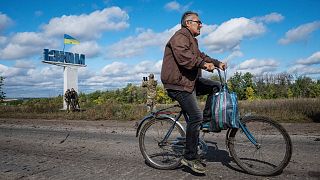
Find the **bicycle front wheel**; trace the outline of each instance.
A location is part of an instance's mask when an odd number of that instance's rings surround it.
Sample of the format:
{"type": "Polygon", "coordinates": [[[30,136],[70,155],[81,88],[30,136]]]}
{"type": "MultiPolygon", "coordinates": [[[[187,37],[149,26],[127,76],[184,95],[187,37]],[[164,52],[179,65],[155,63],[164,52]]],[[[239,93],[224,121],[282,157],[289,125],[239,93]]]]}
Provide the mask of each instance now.
{"type": "Polygon", "coordinates": [[[280,173],[288,164],[291,158],[292,152],[292,145],[291,140],[288,134],[284,128],[278,123],[266,117],[254,116],[246,116],[241,121],[244,126],[257,142],[259,144],[254,145],[249,139],[243,129],[233,129],[230,133],[228,141],[228,146],[230,153],[234,160],[242,169],[251,174],[265,176],[276,175],[280,173]]]}
{"type": "Polygon", "coordinates": [[[181,159],[183,154],[184,146],[183,140],[185,136],[185,132],[181,127],[176,124],[174,126],[174,121],[168,118],[160,119],[153,118],[144,125],[140,132],[139,137],[139,144],[140,150],[147,163],[151,166],[158,169],[172,169],[177,168],[180,164],[181,159]],[[168,133],[171,127],[173,128],[171,133],[168,133]]]}

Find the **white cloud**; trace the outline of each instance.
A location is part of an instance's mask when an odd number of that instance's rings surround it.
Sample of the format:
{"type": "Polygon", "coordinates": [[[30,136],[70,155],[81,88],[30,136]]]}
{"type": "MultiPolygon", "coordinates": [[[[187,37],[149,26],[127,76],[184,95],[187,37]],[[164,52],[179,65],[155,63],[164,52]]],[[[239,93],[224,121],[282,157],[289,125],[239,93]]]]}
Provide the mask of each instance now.
{"type": "Polygon", "coordinates": [[[169,39],[174,33],[176,31],[180,28],[179,24],[171,28],[159,33],[157,33],[150,29],[148,29],[144,31],[140,30],[142,32],[135,36],[131,36],[112,45],[106,48],[107,50],[108,58],[127,58],[138,55],[144,52],[144,49],[148,47],[155,46],[164,47],[167,42],[169,39]]]}
{"type": "Polygon", "coordinates": [[[35,55],[33,54],[37,54],[41,55],[41,50],[39,50],[39,47],[32,47],[28,45],[25,45],[15,44],[9,43],[4,49],[0,50],[0,59],[19,59],[29,57],[35,55]]]}
{"type": "Polygon", "coordinates": [[[144,73],[150,74],[148,73],[160,74],[162,64],[162,60],[160,60],[156,62],[152,61],[143,61],[134,66],[129,72],[131,74],[146,74],[144,73]]]}
{"type": "Polygon", "coordinates": [[[11,39],[11,43],[14,44],[24,45],[26,46],[32,44],[32,46],[44,46],[48,44],[46,37],[42,34],[41,33],[29,32],[22,32],[20,33],[16,33],[11,39]]]}
{"type": "MultiPolygon", "coordinates": [[[[5,81],[6,87],[6,92],[9,97],[42,97],[55,96],[58,94],[62,94],[63,88],[63,72],[61,67],[55,66],[46,66],[42,68],[35,68],[23,67],[28,69],[16,68],[17,67],[21,67],[25,64],[21,61],[17,61],[16,67],[8,67],[0,64],[0,76],[6,77],[5,81]],[[29,90],[22,93],[16,89],[29,90]]],[[[86,93],[98,90],[103,90],[121,88],[125,87],[129,83],[136,85],[141,85],[142,77],[147,76],[151,73],[155,73],[155,78],[160,82],[160,75],[162,60],[154,61],[147,60],[133,65],[121,62],[114,62],[105,66],[100,72],[93,72],[86,68],[78,68],[79,76],[79,90],[86,93]]]]}
{"type": "Polygon", "coordinates": [[[162,60],[160,60],[156,62],[154,61],[142,61],[137,64],[133,65],[131,65],[121,62],[114,62],[105,66],[101,71],[102,76],[112,76],[114,77],[119,76],[123,77],[124,76],[131,76],[145,74],[153,73],[156,74],[160,74],[162,64],[162,60]]]}
{"type": "Polygon", "coordinates": [[[13,60],[25,58],[33,56],[37,53],[40,57],[41,56],[41,52],[44,47],[57,47],[58,42],[54,39],[47,38],[43,33],[27,32],[20,32],[22,33],[17,33],[10,38],[12,39],[7,40],[9,44],[6,44],[4,48],[0,49],[0,59],[4,59],[13,60]]]}
{"type": "Polygon", "coordinates": [[[264,16],[256,17],[252,18],[252,20],[260,22],[269,23],[277,22],[281,22],[284,18],[285,17],[281,15],[281,14],[273,12],[273,13],[268,14],[264,16]]]}
{"type": "Polygon", "coordinates": [[[70,48],[70,51],[75,53],[84,54],[85,54],[86,58],[91,58],[99,55],[101,50],[101,48],[96,41],[87,41],[85,42],[78,44],[80,45],[75,45],[70,48]]]}
{"type": "Polygon", "coordinates": [[[96,73],[89,70],[89,68],[78,68],[78,75],[80,80],[84,80],[85,79],[90,78],[96,75],[96,73]]]}
{"type": "Polygon", "coordinates": [[[19,68],[27,69],[31,69],[35,68],[35,63],[34,65],[33,61],[25,60],[17,60],[14,66],[14,67],[19,68]]]}
{"type": "MultiPolygon", "coordinates": [[[[4,71],[6,79],[5,80],[5,92],[8,97],[40,97],[57,96],[58,94],[62,94],[63,84],[63,72],[61,67],[53,66],[49,66],[51,67],[46,67],[42,69],[29,69],[10,67],[4,68],[7,70],[4,71]]],[[[3,71],[3,66],[2,67],[0,63],[0,77],[3,71]]]]}
{"type": "Polygon", "coordinates": [[[199,37],[200,37],[200,38],[209,34],[216,30],[218,26],[216,25],[211,25],[203,24],[203,27],[201,29],[201,33],[199,37]]]}
{"type": "Polygon", "coordinates": [[[66,16],[65,14],[61,17],[54,18],[50,20],[49,24],[43,26],[44,32],[50,36],[55,36],[64,34],[68,34],[83,40],[89,40],[99,38],[104,31],[119,30],[123,30],[129,26],[128,21],[129,17],[127,13],[118,7],[109,7],[111,8],[106,8],[100,11],[100,10],[95,11],[89,14],[83,14],[78,16],[74,15],[66,16]]]}
{"type": "Polygon", "coordinates": [[[111,75],[123,73],[127,74],[127,72],[129,68],[130,67],[126,64],[121,62],[114,62],[110,64],[105,66],[102,70],[102,72],[101,70],[102,75],[111,75]]]}
{"type": "Polygon", "coordinates": [[[276,60],[270,59],[262,60],[254,59],[250,59],[243,62],[237,67],[235,67],[235,71],[242,72],[249,72],[253,74],[258,76],[263,74],[276,71],[280,63],[279,64],[276,60]]]}
{"type": "MultiPolygon", "coordinates": [[[[3,44],[3,46],[0,50],[0,59],[13,60],[27,58],[36,55],[41,56],[43,48],[49,47],[52,48],[62,48],[62,35],[66,33],[74,35],[78,38],[81,38],[81,44],[73,47],[70,49],[85,54],[88,58],[98,56],[101,49],[97,43],[98,42],[91,41],[101,36],[104,31],[121,30],[128,27],[128,14],[118,7],[113,7],[109,8],[106,8],[100,11],[95,11],[89,14],[65,16],[51,19],[49,23],[42,26],[42,32],[19,32],[15,34],[10,38],[0,37],[0,45],[3,44]]],[[[5,15],[0,14],[0,21],[5,15]]]]}
{"type": "Polygon", "coordinates": [[[3,36],[0,36],[0,46],[3,44],[5,44],[7,40],[7,37],[3,36]]]}
{"type": "Polygon", "coordinates": [[[283,45],[293,43],[293,42],[304,41],[308,39],[311,33],[319,29],[320,29],[320,21],[315,21],[313,22],[301,25],[296,28],[290,29],[287,33],[286,31],[285,37],[280,39],[278,42],[283,45]]]}
{"type": "Polygon", "coordinates": [[[114,62],[105,66],[101,71],[101,74],[87,79],[85,83],[88,85],[89,84],[92,86],[96,86],[102,88],[119,88],[123,87],[127,85],[127,83],[130,83],[138,85],[141,83],[142,77],[147,76],[151,73],[155,74],[155,78],[159,80],[160,78],[160,74],[162,62],[162,60],[158,60],[160,61],[142,61],[139,63],[134,65],[130,65],[122,62],[114,62]]]}
{"type": "Polygon", "coordinates": [[[167,5],[166,3],[164,8],[169,11],[176,11],[183,12],[187,10],[191,5],[191,3],[185,4],[187,5],[182,5],[176,1],[170,1],[172,2],[168,2],[167,5]]]}
{"type": "Polygon", "coordinates": [[[21,76],[26,74],[26,71],[23,69],[14,67],[10,67],[0,64],[0,76],[5,77],[7,79],[14,76],[21,76]]]}
{"type": "Polygon", "coordinates": [[[7,27],[13,23],[13,22],[10,17],[6,16],[8,15],[2,13],[1,11],[0,14],[0,32],[2,31],[7,27]]]}
{"type": "Polygon", "coordinates": [[[305,59],[301,59],[297,61],[298,64],[309,65],[320,64],[320,51],[316,52],[309,57],[305,59]]]}
{"type": "Polygon", "coordinates": [[[307,65],[299,64],[297,64],[293,66],[288,69],[288,73],[292,74],[307,75],[319,75],[320,73],[320,69],[319,67],[315,67],[314,65],[314,67],[307,65]]]}
{"type": "Polygon", "coordinates": [[[168,2],[165,6],[165,9],[170,10],[179,10],[181,6],[180,5],[179,3],[175,1],[170,1],[172,2],[168,2]]]}
{"type": "Polygon", "coordinates": [[[203,43],[205,44],[209,51],[219,53],[230,51],[239,50],[240,46],[240,42],[245,38],[248,38],[256,36],[263,34],[266,30],[266,29],[262,23],[258,23],[252,20],[242,17],[240,18],[235,18],[223,23],[214,31],[210,33],[205,37],[203,39],[203,43]]]}
{"type": "Polygon", "coordinates": [[[224,59],[224,62],[228,63],[232,61],[234,58],[241,57],[243,56],[243,53],[241,51],[237,50],[237,51],[230,52],[232,53],[228,55],[227,58],[224,59]]]}
{"type": "Polygon", "coordinates": [[[0,64],[0,76],[5,76],[5,72],[9,69],[7,66],[0,64]]]}
{"type": "Polygon", "coordinates": [[[240,69],[238,70],[249,69],[264,67],[268,66],[272,67],[276,67],[280,64],[275,60],[271,59],[264,60],[251,59],[247,60],[241,63],[238,68],[240,69]]]}
{"type": "MultiPolygon", "coordinates": [[[[57,66],[51,66],[53,65],[46,67],[45,67],[42,69],[41,69],[39,74],[45,78],[53,78],[62,77],[63,73],[63,71],[61,67],[57,66]]],[[[31,77],[32,76],[36,75],[34,73],[30,73],[31,77]]]]}
{"type": "Polygon", "coordinates": [[[309,75],[319,75],[320,73],[320,51],[317,51],[310,56],[306,58],[297,60],[294,64],[294,65],[289,68],[288,71],[288,72],[292,74],[309,75]]]}

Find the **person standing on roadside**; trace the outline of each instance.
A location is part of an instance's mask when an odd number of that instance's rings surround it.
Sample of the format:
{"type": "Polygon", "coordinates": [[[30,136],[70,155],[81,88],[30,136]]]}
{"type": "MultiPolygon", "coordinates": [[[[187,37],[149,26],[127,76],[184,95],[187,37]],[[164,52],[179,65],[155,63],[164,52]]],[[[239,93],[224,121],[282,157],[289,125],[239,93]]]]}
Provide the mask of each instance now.
{"type": "Polygon", "coordinates": [[[147,89],[147,103],[148,111],[151,112],[154,110],[155,106],[156,97],[157,93],[157,80],[154,79],[154,75],[152,72],[149,76],[149,79],[146,77],[143,78],[142,87],[146,87],[147,89]]]}
{"type": "Polygon", "coordinates": [[[67,108],[67,112],[71,111],[70,110],[71,96],[71,94],[70,89],[67,89],[64,95],[64,99],[66,103],[67,108]]]}
{"type": "Polygon", "coordinates": [[[78,94],[74,89],[75,88],[71,88],[70,95],[72,103],[73,103],[71,107],[72,107],[72,111],[76,111],[80,110],[80,108],[78,94]]]}
{"type": "Polygon", "coordinates": [[[181,18],[181,29],[176,32],[166,44],[161,72],[161,80],[169,96],[178,101],[182,109],[186,114],[187,119],[186,136],[186,144],[184,157],[182,158],[181,163],[197,173],[205,173],[206,169],[198,156],[198,147],[200,126],[204,118],[203,113],[200,108],[195,95],[200,95],[209,94],[204,111],[205,117],[210,112],[211,98],[214,93],[220,91],[220,82],[217,82],[207,79],[201,77],[201,70],[213,71],[216,68],[224,70],[226,69],[226,64],[210,57],[199,50],[196,36],[200,35],[200,30],[202,27],[202,23],[197,13],[190,11],[186,11],[181,18]]]}

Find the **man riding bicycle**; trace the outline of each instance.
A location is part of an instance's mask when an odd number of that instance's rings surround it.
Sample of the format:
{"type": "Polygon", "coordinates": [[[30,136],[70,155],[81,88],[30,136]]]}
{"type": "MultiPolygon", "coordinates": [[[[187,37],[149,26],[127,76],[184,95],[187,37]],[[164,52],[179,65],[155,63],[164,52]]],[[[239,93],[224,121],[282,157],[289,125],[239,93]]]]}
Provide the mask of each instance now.
{"type": "Polygon", "coordinates": [[[207,118],[210,112],[211,99],[212,95],[220,89],[220,83],[207,79],[201,78],[201,69],[212,71],[216,68],[224,70],[226,69],[226,64],[210,57],[199,50],[196,36],[200,35],[200,29],[202,28],[202,24],[197,13],[190,11],[186,11],[181,18],[181,29],[176,32],[171,38],[166,45],[164,55],[161,73],[161,80],[170,97],[178,101],[182,109],[188,117],[186,131],[186,144],[184,157],[181,161],[182,164],[188,166],[194,171],[200,173],[205,173],[205,168],[199,160],[197,147],[199,139],[200,126],[203,120],[207,118]],[[202,112],[197,102],[196,95],[203,95],[209,93],[204,112],[202,112]]]}

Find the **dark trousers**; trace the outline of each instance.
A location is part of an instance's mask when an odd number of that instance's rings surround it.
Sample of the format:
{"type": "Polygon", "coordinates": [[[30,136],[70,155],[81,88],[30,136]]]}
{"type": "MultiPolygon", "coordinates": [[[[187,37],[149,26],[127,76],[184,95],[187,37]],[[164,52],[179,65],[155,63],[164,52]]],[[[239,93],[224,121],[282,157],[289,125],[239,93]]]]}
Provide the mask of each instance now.
{"type": "Polygon", "coordinates": [[[198,147],[200,128],[201,124],[203,120],[203,114],[197,102],[196,95],[202,95],[209,94],[206,104],[205,108],[204,113],[210,112],[210,106],[213,93],[220,90],[220,83],[208,79],[200,78],[197,81],[195,90],[191,93],[184,91],[172,90],[168,89],[167,91],[170,98],[177,100],[187,117],[186,120],[187,124],[186,131],[186,146],[185,153],[184,157],[189,160],[198,159],[198,152],[197,154],[198,147]]]}

